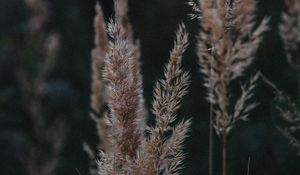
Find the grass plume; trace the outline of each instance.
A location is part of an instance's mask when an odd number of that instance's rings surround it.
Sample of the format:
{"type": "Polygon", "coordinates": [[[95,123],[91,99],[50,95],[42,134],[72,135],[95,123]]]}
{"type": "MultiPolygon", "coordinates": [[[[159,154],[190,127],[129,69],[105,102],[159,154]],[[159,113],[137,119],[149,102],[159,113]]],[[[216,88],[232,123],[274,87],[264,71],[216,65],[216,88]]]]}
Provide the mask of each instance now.
{"type": "MultiPolygon", "coordinates": [[[[298,98],[300,97],[300,56],[299,52],[300,36],[300,2],[296,0],[285,0],[286,7],[286,11],[282,15],[282,22],[279,27],[279,31],[283,42],[287,60],[291,67],[296,73],[296,79],[298,87],[298,98]]],[[[294,146],[298,151],[298,156],[300,153],[300,141],[293,134],[300,129],[300,116],[298,108],[300,106],[299,99],[298,100],[298,105],[291,100],[289,96],[284,93],[277,88],[276,93],[276,99],[279,103],[283,105],[277,107],[283,120],[288,123],[288,127],[277,126],[280,132],[289,140],[290,144],[294,146]]]]}
{"type": "Polygon", "coordinates": [[[55,65],[57,55],[60,43],[60,37],[58,33],[52,31],[48,31],[47,27],[50,18],[49,7],[46,1],[38,0],[25,0],[24,4],[29,15],[27,23],[28,37],[26,41],[25,48],[32,50],[32,58],[22,58],[21,65],[17,68],[16,77],[18,82],[25,111],[25,117],[27,114],[33,127],[32,130],[31,146],[28,155],[24,161],[26,167],[29,175],[50,175],[55,174],[59,165],[62,150],[65,145],[66,127],[61,118],[51,124],[49,124],[46,118],[45,111],[46,107],[43,102],[47,80],[55,65]],[[25,67],[27,63],[22,61],[27,59],[34,59],[34,68],[25,67]]]}
{"type": "Polygon", "coordinates": [[[278,111],[283,122],[283,124],[276,123],[276,127],[286,139],[288,139],[291,145],[295,147],[298,151],[298,155],[300,155],[300,142],[294,134],[300,130],[300,113],[296,105],[288,95],[281,90],[272,82],[266,77],[262,74],[261,76],[265,83],[270,86],[273,90],[275,95],[275,99],[274,100],[276,103],[276,107],[278,111]]]}
{"type": "Polygon", "coordinates": [[[255,2],[252,0],[237,1],[239,0],[217,0],[214,1],[206,0],[189,3],[194,6],[193,9],[197,9],[196,14],[201,26],[198,38],[198,44],[197,44],[200,69],[201,73],[205,75],[205,80],[204,85],[208,90],[207,99],[213,106],[214,116],[211,120],[214,126],[216,133],[221,136],[223,148],[223,175],[226,175],[226,154],[227,136],[237,120],[246,120],[249,112],[257,105],[249,100],[253,95],[253,91],[255,83],[258,78],[258,74],[252,77],[247,86],[242,86],[242,93],[240,97],[234,104],[230,104],[231,98],[230,83],[237,78],[242,76],[247,67],[249,67],[255,58],[255,54],[263,37],[263,33],[268,30],[268,18],[263,19],[261,23],[257,26],[255,20],[255,2]],[[234,106],[233,113],[230,112],[231,106],[234,106]]]}
{"type": "MultiPolygon", "coordinates": [[[[187,135],[190,124],[190,120],[184,120],[173,126],[176,119],[176,112],[180,106],[181,100],[187,92],[187,88],[189,84],[189,74],[181,69],[182,56],[188,45],[188,37],[184,25],[180,26],[176,36],[174,47],[170,55],[170,60],[165,68],[164,78],[157,82],[154,91],[154,99],[152,105],[152,111],[155,117],[156,124],[146,128],[146,121],[142,85],[142,77],[140,73],[140,61],[139,44],[133,38],[132,29],[127,16],[127,1],[115,0],[115,13],[114,18],[109,21],[106,26],[106,30],[101,30],[101,32],[107,31],[107,33],[102,33],[101,36],[109,35],[108,49],[101,52],[105,54],[104,60],[101,81],[105,83],[105,92],[107,104],[109,109],[108,114],[105,118],[105,122],[107,129],[106,136],[110,148],[101,152],[99,164],[99,168],[100,174],[108,175],[121,174],[145,174],[149,175],[166,174],[179,174],[184,156],[182,151],[183,147],[183,142],[187,135]]],[[[98,94],[99,89],[92,91],[98,94]]],[[[97,15],[95,22],[97,23],[97,15]]],[[[95,44],[97,49],[97,41],[95,44]]],[[[93,97],[97,98],[97,94],[93,97]]]]}
{"type": "MultiPolygon", "coordinates": [[[[296,0],[285,0],[287,11],[282,14],[282,22],[280,26],[279,27],[280,34],[283,41],[285,51],[287,60],[291,67],[296,73],[297,77],[298,94],[298,98],[300,98],[300,54],[299,50],[300,38],[300,2],[296,0]]],[[[298,102],[298,107],[300,107],[300,99],[298,102]]]]}

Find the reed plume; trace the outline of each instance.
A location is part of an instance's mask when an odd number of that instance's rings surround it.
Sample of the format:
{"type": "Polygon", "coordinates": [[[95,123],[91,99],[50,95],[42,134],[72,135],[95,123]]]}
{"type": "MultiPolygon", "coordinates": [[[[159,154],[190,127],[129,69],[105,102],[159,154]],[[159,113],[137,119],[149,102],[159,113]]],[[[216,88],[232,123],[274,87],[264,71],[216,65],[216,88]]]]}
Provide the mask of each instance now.
{"type": "MultiPolygon", "coordinates": [[[[109,44],[108,37],[106,33],[106,26],[103,14],[100,5],[96,3],[95,10],[96,14],[94,20],[95,39],[94,42],[95,47],[92,51],[92,80],[91,87],[92,93],[90,98],[91,100],[91,107],[92,111],[90,115],[94,121],[95,121],[100,141],[99,148],[105,150],[109,148],[108,142],[108,138],[106,137],[107,133],[106,127],[104,119],[105,112],[105,106],[107,102],[106,99],[106,83],[102,76],[102,72],[104,68],[105,62],[105,54],[108,50],[109,44]]],[[[97,156],[90,151],[93,150],[88,148],[86,143],[84,149],[89,153],[91,159],[93,159],[97,156]]]]}
{"type": "Polygon", "coordinates": [[[285,0],[287,11],[282,14],[282,22],[279,28],[280,34],[283,41],[285,51],[287,60],[291,67],[296,73],[297,82],[298,88],[298,106],[290,99],[290,97],[281,91],[277,90],[276,96],[278,101],[282,104],[286,104],[283,106],[279,106],[277,107],[283,120],[288,123],[288,127],[277,126],[280,132],[289,140],[291,144],[298,149],[298,154],[300,154],[300,142],[293,134],[300,129],[300,116],[298,108],[300,105],[299,101],[300,95],[300,54],[299,50],[300,38],[300,2],[296,0],[285,0]]]}
{"type": "Polygon", "coordinates": [[[101,72],[103,70],[105,53],[107,52],[108,48],[108,39],[105,30],[106,28],[104,19],[101,8],[98,3],[95,7],[95,9],[96,15],[94,20],[95,38],[95,42],[94,40],[95,47],[92,51],[92,88],[91,103],[91,107],[94,111],[95,113],[100,114],[103,107],[104,99],[104,94],[106,93],[102,93],[104,87],[105,87],[101,72]]]}
{"type": "Polygon", "coordinates": [[[211,104],[213,108],[213,116],[210,120],[214,127],[217,134],[222,137],[223,153],[223,175],[226,175],[226,156],[227,136],[238,120],[247,120],[248,113],[257,105],[251,101],[254,91],[255,83],[259,76],[258,74],[254,75],[250,80],[248,85],[242,85],[242,93],[240,97],[234,104],[230,104],[231,98],[230,83],[234,80],[242,76],[247,67],[253,62],[257,50],[262,39],[263,33],[268,30],[267,24],[269,19],[265,18],[257,27],[255,20],[255,11],[256,9],[254,0],[245,0],[241,1],[235,0],[202,0],[204,1],[190,2],[190,3],[196,11],[194,15],[199,21],[201,25],[197,43],[200,69],[201,73],[205,75],[205,80],[204,85],[208,90],[207,99],[211,104]],[[233,106],[233,112],[230,112],[233,106]]]}
{"type": "Polygon", "coordinates": [[[300,33],[300,2],[296,0],[285,0],[286,4],[287,10],[286,12],[282,14],[282,23],[279,28],[280,32],[283,42],[287,57],[287,59],[291,66],[296,69],[300,69],[300,58],[299,53],[300,33]]]}
{"type": "MultiPolygon", "coordinates": [[[[300,38],[300,2],[296,0],[285,0],[286,4],[287,10],[286,12],[282,14],[282,22],[279,28],[280,34],[283,41],[285,51],[287,60],[290,65],[296,73],[297,77],[298,94],[298,98],[300,98],[300,54],[299,50],[300,38]]],[[[300,101],[299,99],[298,106],[299,108],[300,106],[300,101]]]]}
{"type": "Polygon", "coordinates": [[[156,119],[156,123],[155,127],[150,127],[148,130],[149,136],[148,140],[145,144],[145,154],[148,158],[146,161],[147,166],[145,172],[150,172],[148,174],[156,174],[158,170],[164,174],[177,174],[183,159],[182,144],[186,136],[190,122],[189,120],[180,122],[178,125],[172,128],[171,124],[176,120],[176,116],[175,112],[179,109],[182,97],[187,93],[187,88],[189,84],[189,73],[182,70],[181,66],[182,56],[188,44],[188,37],[185,31],[185,27],[181,25],[177,33],[174,49],[171,52],[170,59],[165,69],[164,79],[157,82],[154,91],[154,99],[152,105],[152,111],[156,119]],[[171,130],[173,134],[167,140],[166,133],[171,130]]]}
{"type": "MultiPolygon", "coordinates": [[[[138,42],[134,41],[131,26],[128,20],[127,13],[127,1],[115,0],[115,13],[114,18],[109,21],[105,30],[101,30],[101,32],[107,31],[109,37],[108,48],[104,53],[104,68],[100,72],[105,91],[101,91],[107,96],[106,100],[109,109],[104,121],[107,129],[106,136],[108,142],[109,148],[100,153],[99,172],[104,175],[123,174],[139,175],[144,174],[148,175],[167,174],[178,174],[181,168],[184,155],[182,151],[183,147],[183,142],[187,135],[188,129],[190,125],[190,120],[183,121],[173,127],[176,119],[176,112],[180,105],[181,100],[186,93],[189,82],[189,74],[183,71],[181,67],[182,56],[188,44],[188,36],[183,25],[178,29],[174,48],[171,52],[170,60],[165,69],[165,78],[157,82],[154,91],[153,109],[152,109],[156,122],[155,126],[150,126],[146,128],[146,114],[143,103],[142,78],[140,73],[139,48],[138,42]]],[[[92,92],[99,93],[98,89],[92,92]]],[[[100,35],[106,36],[106,32],[100,35]]],[[[97,9],[100,9],[98,5],[97,9]]]]}
{"type": "MultiPolygon", "coordinates": [[[[108,37],[106,33],[106,26],[104,16],[100,5],[97,3],[95,6],[94,29],[95,34],[94,41],[94,47],[91,53],[92,58],[91,61],[91,86],[90,105],[91,109],[90,116],[96,124],[97,134],[99,137],[99,142],[96,149],[108,150],[110,147],[107,135],[108,129],[105,122],[105,115],[107,115],[106,104],[107,106],[106,84],[108,83],[103,79],[102,73],[104,69],[105,63],[105,54],[107,53],[109,46],[109,42],[108,37]]],[[[98,154],[93,149],[87,142],[83,142],[83,149],[87,154],[91,161],[90,164],[90,172],[92,175],[97,174],[97,166],[95,161],[98,154]]]]}
{"type": "Polygon", "coordinates": [[[298,152],[299,157],[300,155],[300,142],[295,135],[296,132],[300,131],[300,113],[296,106],[296,105],[290,98],[290,97],[282,92],[278,92],[275,99],[280,104],[282,105],[277,105],[277,108],[280,114],[280,115],[287,125],[288,126],[277,125],[277,129],[288,139],[290,144],[296,148],[298,152]]]}
{"type": "MultiPolygon", "coordinates": [[[[34,60],[36,64],[34,70],[26,68],[24,65],[20,65],[17,69],[16,76],[21,92],[24,107],[32,123],[33,128],[32,147],[30,148],[28,156],[24,163],[28,170],[28,174],[33,175],[50,175],[54,174],[58,167],[61,156],[61,153],[65,143],[65,137],[66,127],[61,119],[51,125],[47,123],[44,112],[45,107],[42,102],[42,99],[45,94],[45,86],[47,79],[53,68],[55,66],[56,56],[58,52],[60,42],[59,39],[59,34],[55,32],[48,32],[46,28],[49,22],[49,9],[46,1],[36,0],[24,0],[24,3],[29,15],[28,23],[27,21],[28,34],[26,46],[30,46],[33,53],[34,60]]],[[[23,57],[22,60],[26,60],[23,57]]]]}
{"type": "Polygon", "coordinates": [[[265,83],[270,86],[273,90],[275,95],[276,108],[278,111],[282,120],[281,120],[280,124],[278,123],[274,123],[276,124],[276,128],[281,132],[284,137],[289,140],[290,144],[295,147],[298,151],[298,155],[300,155],[300,140],[295,137],[295,133],[300,130],[300,113],[296,105],[290,97],[285,93],[281,90],[272,82],[266,77],[262,74],[261,75],[261,76],[265,83]]]}

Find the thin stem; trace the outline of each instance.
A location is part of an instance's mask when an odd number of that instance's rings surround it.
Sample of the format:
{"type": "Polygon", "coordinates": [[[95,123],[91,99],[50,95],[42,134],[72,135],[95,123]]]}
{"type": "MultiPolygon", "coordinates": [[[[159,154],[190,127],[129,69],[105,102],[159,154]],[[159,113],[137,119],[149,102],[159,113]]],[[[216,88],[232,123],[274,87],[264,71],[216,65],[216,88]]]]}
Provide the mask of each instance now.
{"type": "Polygon", "coordinates": [[[249,156],[248,160],[247,171],[247,175],[250,175],[250,162],[251,160],[249,156]]]}
{"type": "Polygon", "coordinates": [[[214,104],[210,103],[210,111],[209,126],[209,175],[213,175],[213,105],[214,104]]]}
{"type": "Polygon", "coordinates": [[[225,132],[222,134],[222,142],[223,140],[222,147],[222,175],[226,175],[227,169],[226,170],[227,164],[227,136],[225,132]]]}
{"type": "Polygon", "coordinates": [[[228,84],[229,82],[227,77],[224,77],[221,86],[221,91],[222,99],[220,102],[220,108],[222,113],[221,116],[221,125],[222,131],[221,135],[222,139],[222,167],[223,171],[222,175],[226,175],[227,169],[226,171],[227,151],[227,130],[228,124],[229,124],[227,119],[228,113],[227,109],[228,103],[229,94],[228,93],[228,84]]]}
{"type": "Polygon", "coordinates": [[[297,71],[297,75],[296,79],[297,77],[297,81],[298,95],[298,107],[300,110],[300,69],[298,69],[297,71]]]}
{"type": "Polygon", "coordinates": [[[280,90],[279,89],[272,81],[267,78],[264,74],[260,73],[260,76],[265,83],[275,90],[276,93],[280,93],[282,91],[280,90]]]}

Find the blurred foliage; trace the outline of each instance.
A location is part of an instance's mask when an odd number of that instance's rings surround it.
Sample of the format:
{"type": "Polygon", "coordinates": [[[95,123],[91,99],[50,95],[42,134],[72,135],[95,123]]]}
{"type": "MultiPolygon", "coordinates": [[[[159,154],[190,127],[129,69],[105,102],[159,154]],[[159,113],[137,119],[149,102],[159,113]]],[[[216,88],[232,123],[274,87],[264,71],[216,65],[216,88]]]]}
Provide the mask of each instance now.
{"type": "MultiPolygon", "coordinates": [[[[93,45],[93,30],[94,0],[49,0],[51,15],[47,29],[58,31],[61,35],[61,44],[55,67],[46,81],[45,90],[42,99],[47,121],[52,122],[58,118],[64,119],[68,128],[66,143],[56,175],[66,175],[77,174],[88,175],[89,161],[87,156],[82,149],[82,142],[86,141],[96,148],[97,140],[95,125],[89,117],[90,71],[90,51],[93,45]]],[[[152,87],[157,79],[162,76],[163,66],[168,59],[169,51],[173,44],[174,33],[179,23],[184,22],[189,30],[191,43],[184,59],[184,68],[190,70],[192,77],[192,82],[189,93],[185,98],[183,107],[179,112],[180,117],[191,117],[193,122],[192,130],[186,144],[186,167],[183,174],[207,174],[208,164],[208,122],[209,104],[204,100],[205,90],[201,84],[202,79],[198,69],[195,52],[195,38],[197,33],[198,23],[189,19],[187,15],[192,10],[181,0],[129,0],[130,11],[129,15],[133,25],[135,37],[140,39],[142,52],[142,70],[146,103],[149,108],[151,101],[152,87]]],[[[21,66],[33,72],[39,65],[34,61],[36,56],[28,40],[28,29],[27,22],[28,14],[22,0],[1,0],[0,5],[0,174],[8,175],[27,174],[23,163],[31,143],[32,129],[32,123],[26,114],[21,97],[21,91],[16,79],[16,69],[21,66]]],[[[246,174],[248,157],[251,159],[250,171],[252,175],[300,175],[300,159],[294,149],[275,127],[274,120],[278,114],[275,109],[272,90],[266,85],[260,82],[256,95],[256,101],[260,102],[260,106],[252,113],[248,122],[240,122],[229,137],[229,174],[246,174]]],[[[257,55],[257,59],[247,74],[256,71],[260,71],[269,78],[279,87],[292,97],[296,96],[297,90],[295,73],[290,69],[285,59],[281,39],[278,33],[278,28],[281,13],[284,9],[284,4],[282,0],[258,0],[258,22],[264,16],[271,16],[270,30],[266,35],[257,55]]],[[[221,160],[220,140],[215,136],[215,174],[220,174],[221,160]]],[[[112,15],[112,5],[111,0],[100,0],[107,19],[112,15]]],[[[234,88],[239,87],[239,82],[235,82],[234,88]]]]}

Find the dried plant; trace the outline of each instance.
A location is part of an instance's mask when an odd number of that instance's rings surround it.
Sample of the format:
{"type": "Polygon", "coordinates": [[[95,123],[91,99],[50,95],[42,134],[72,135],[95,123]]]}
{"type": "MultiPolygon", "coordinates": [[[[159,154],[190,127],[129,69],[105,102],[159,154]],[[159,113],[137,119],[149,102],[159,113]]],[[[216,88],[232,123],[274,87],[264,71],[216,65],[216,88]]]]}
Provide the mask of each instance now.
{"type": "MultiPolygon", "coordinates": [[[[109,152],[109,149],[111,149],[111,144],[108,137],[108,127],[105,121],[106,116],[108,111],[106,107],[108,102],[107,99],[107,81],[103,77],[102,72],[104,71],[105,63],[105,57],[109,50],[109,41],[108,36],[106,32],[106,26],[104,17],[100,6],[98,2],[95,7],[96,14],[94,19],[95,37],[95,47],[92,51],[92,83],[91,106],[92,111],[91,114],[91,118],[95,121],[97,129],[100,142],[98,148],[105,152],[109,152]]],[[[128,9],[127,5],[127,1],[121,1],[115,6],[116,10],[116,17],[122,25],[124,32],[124,36],[126,35],[131,43],[133,47],[136,58],[134,69],[139,73],[139,53],[138,44],[133,39],[131,28],[127,14],[128,9]]],[[[82,146],[90,158],[92,167],[94,167],[95,159],[97,157],[95,152],[85,141],[82,146]]],[[[141,95],[139,98],[141,102],[140,105],[140,113],[144,112],[143,105],[143,100],[141,95]]],[[[142,81],[140,76],[135,75],[135,80],[142,81]]],[[[92,174],[95,174],[95,169],[91,168],[92,174]]]]}
{"type": "Polygon", "coordinates": [[[44,115],[44,107],[42,104],[42,98],[44,95],[45,83],[55,64],[55,59],[59,46],[59,34],[52,32],[46,32],[46,27],[48,23],[49,13],[47,6],[46,1],[36,0],[24,0],[30,17],[28,21],[29,36],[27,45],[31,46],[36,58],[36,72],[32,73],[31,70],[27,69],[21,65],[17,70],[16,76],[22,93],[23,104],[32,123],[33,127],[32,148],[31,146],[28,158],[24,163],[27,168],[30,175],[51,175],[55,173],[60,159],[60,155],[64,145],[65,135],[66,130],[64,125],[61,121],[57,122],[50,126],[48,126],[44,115]]]}
{"type": "Polygon", "coordinates": [[[105,30],[106,28],[104,18],[101,9],[101,8],[98,3],[95,8],[96,14],[94,21],[95,27],[94,25],[95,31],[95,47],[92,51],[92,88],[91,103],[91,107],[94,111],[95,113],[100,114],[103,106],[104,101],[104,94],[106,93],[102,93],[104,87],[105,87],[101,73],[102,69],[103,71],[105,53],[107,52],[108,48],[108,39],[105,30]]]}
{"type": "Polygon", "coordinates": [[[300,2],[297,0],[285,0],[287,7],[287,12],[283,13],[282,16],[282,23],[280,26],[280,33],[284,44],[285,52],[286,50],[287,59],[290,64],[294,69],[299,70],[300,68],[300,57],[299,53],[300,35],[300,2]]]}
{"type": "MultiPolygon", "coordinates": [[[[106,128],[104,120],[104,116],[106,112],[105,107],[107,104],[106,89],[106,83],[101,74],[103,70],[105,63],[105,55],[108,51],[109,44],[108,37],[106,31],[106,26],[104,17],[99,4],[95,5],[96,15],[94,20],[95,26],[95,47],[92,51],[92,86],[91,103],[91,107],[93,111],[91,114],[92,119],[95,120],[101,141],[99,147],[103,150],[109,149],[108,142],[106,136],[106,128]]],[[[134,68],[139,73],[139,59],[140,55],[139,50],[139,46],[138,42],[134,41],[132,34],[131,27],[127,15],[128,8],[127,7],[127,1],[120,1],[118,6],[116,6],[116,15],[120,21],[124,29],[124,35],[126,35],[134,46],[134,52],[136,60],[134,68]]],[[[135,76],[139,81],[141,81],[141,77],[135,76]]],[[[141,107],[141,112],[145,112],[142,106],[141,107]]],[[[143,104],[143,100],[140,96],[141,104],[143,104]]]]}
{"type": "MultiPolygon", "coordinates": [[[[298,91],[298,97],[300,97],[300,56],[299,52],[300,36],[300,2],[296,0],[285,0],[287,11],[282,14],[282,23],[279,28],[280,34],[282,38],[283,42],[287,60],[290,65],[296,73],[297,77],[298,91]]],[[[285,94],[277,88],[276,93],[276,98],[281,104],[285,104],[284,107],[278,105],[278,109],[284,121],[288,122],[289,126],[288,127],[276,126],[286,138],[290,141],[291,145],[295,146],[298,150],[298,154],[300,154],[300,142],[293,134],[300,129],[300,115],[296,104],[291,100],[289,96],[285,94]]]]}
{"type": "Polygon", "coordinates": [[[134,42],[131,27],[127,15],[127,1],[115,0],[115,16],[107,25],[107,30],[109,37],[108,49],[105,53],[103,76],[102,82],[106,82],[105,87],[106,98],[109,110],[108,114],[105,118],[106,124],[109,149],[101,152],[99,166],[99,172],[104,175],[123,174],[139,175],[144,174],[150,175],[165,174],[178,174],[181,168],[184,155],[182,151],[183,147],[182,143],[186,137],[190,124],[190,120],[183,121],[174,126],[176,118],[176,112],[180,106],[181,100],[186,93],[189,82],[189,74],[183,71],[181,67],[182,56],[188,44],[188,37],[183,24],[179,29],[176,36],[175,46],[171,53],[170,60],[165,69],[164,78],[156,83],[152,110],[155,117],[156,125],[145,128],[146,122],[145,111],[143,103],[142,78],[140,73],[139,52],[138,42],[134,42]]]}
{"type": "Polygon", "coordinates": [[[293,135],[298,131],[300,131],[300,113],[295,105],[290,98],[290,97],[283,93],[277,93],[276,100],[277,101],[284,105],[278,105],[277,107],[278,111],[279,109],[280,115],[285,122],[287,122],[288,126],[277,126],[278,130],[289,140],[290,144],[296,148],[297,148],[298,152],[298,155],[300,155],[300,142],[298,138],[293,135]]]}
{"type": "Polygon", "coordinates": [[[300,131],[300,113],[296,105],[288,95],[286,94],[281,90],[273,83],[266,77],[263,75],[261,76],[265,83],[271,87],[274,91],[275,97],[276,107],[279,112],[280,115],[284,122],[284,126],[283,124],[276,123],[276,127],[282,134],[284,136],[288,139],[291,145],[295,147],[298,151],[298,155],[300,155],[300,142],[298,138],[294,136],[296,132],[300,131]]]}
{"type": "Polygon", "coordinates": [[[247,166],[247,175],[250,175],[250,168],[251,158],[249,156],[247,166]]]}
{"type": "Polygon", "coordinates": [[[105,112],[104,108],[106,101],[106,97],[105,96],[106,92],[105,87],[106,82],[103,80],[102,73],[104,67],[105,53],[108,51],[109,43],[106,31],[105,21],[102,12],[101,8],[98,3],[95,8],[96,14],[94,21],[95,27],[94,25],[95,31],[95,47],[92,51],[92,82],[91,107],[93,111],[90,116],[92,117],[96,123],[98,134],[101,139],[101,145],[98,147],[104,150],[110,148],[107,144],[106,132],[106,128],[103,116],[105,112]]]}
{"type": "Polygon", "coordinates": [[[231,95],[230,88],[230,83],[235,79],[242,76],[245,70],[253,61],[257,50],[262,39],[262,34],[268,29],[267,24],[269,19],[265,18],[257,27],[255,21],[255,11],[256,9],[254,0],[217,0],[213,1],[209,0],[202,0],[204,1],[190,2],[190,4],[197,7],[197,17],[202,26],[198,38],[198,53],[200,70],[205,76],[205,81],[204,85],[208,91],[207,100],[212,104],[214,115],[210,120],[213,123],[216,133],[222,137],[223,153],[223,175],[226,175],[226,145],[227,135],[234,125],[239,120],[246,120],[248,114],[257,104],[250,102],[255,84],[255,82],[259,78],[258,73],[250,79],[249,85],[242,87],[242,93],[240,98],[236,101],[235,105],[229,103],[231,95]],[[230,112],[233,105],[233,113],[230,112]]]}
{"type": "Polygon", "coordinates": [[[30,17],[28,21],[28,26],[30,30],[30,33],[31,35],[38,34],[40,35],[44,33],[45,28],[45,24],[47,24],[49,20],[49,11],[48,6],[46,1],[38,0],[24,0],[24,2],[30,15],[30,17]]]}
{"type": "MultiPolygon", "coordinates": [[[[286,12],[282,14],[282,23],[279,28],[280,34],[281,35],[286,53],[286,57],[288,62],[292,68],[293,68],[296,73],[297,77],[298,91],[298,96],[300,99],[300,54],[299,50],[300,40],[300,2],[296,0],[285,0],[286,4],[287,10],[286,12]]],[[[297,105],[300,105],[299,101],[297,105]]]]}
{"type": "MultiPolygon", "coordinates": [[[[104,16],[101,9],[101,6],[97,3],[95,7],[94,29],[95,33],[94,47],[91,54],[92,56],[91,71],[92,69],[91,78],[92,78],[91,89],[92,93],[90,97],[90,105],[92,110],[90,116],[96,124],[97,134],[99,137],[99,143],[96,149],[100,149],[107,152],[110,147],[108,135],[108,129],[105,122],[105,115],[107,115],[106,107],[107,103],[107,99],[106,86],[107,82],[103,78],[102,74],[105,64],[105,55],[108,51],[109,47],[109,42],[108,37],[106,31],[106,26],[104,16]]],[[[90,159],[90,174],[94,175],[97,174],[97,165],[95,161],[97,158],[97,152],[93,150],[93,149],[87,142],[83,142],[83,149],[87,154],[90,159]]]]}
{"type": "Polygon", "coordinates": [[[149,157],[146,161],[147,166],[145,172],[150,172],[144,174],[157,174],[158,169],[164,173],[162,174],[177,174],[183,159],[183,153],[179,150],[182,150],[182,144],[187,133],[190,122],[189,120],[181,122],[174,129],[170,126],[176,119],[175,111],[179,109],[181,100],[186,93],[189,82],[189,74],[181,69],[181,64],[182,56],[187,46],[188,42],[187,34],[183,25],[181,25],[177,33],[174,49],[171,51],[170,60],[165,69],[164,79],[157,82],[155,87],[153,105],[152,111],[156,118],[156,126],[152,128],[148,129],[149,136],[148,140],[145,144],[145,156],[149,157]],[[173,133],[167,141],[166,137],[166,133],[171,130],[173,133]],[[153,169],[153,164],[155,168],[153,169]]]}

